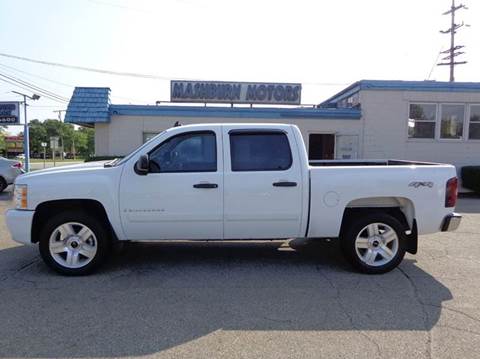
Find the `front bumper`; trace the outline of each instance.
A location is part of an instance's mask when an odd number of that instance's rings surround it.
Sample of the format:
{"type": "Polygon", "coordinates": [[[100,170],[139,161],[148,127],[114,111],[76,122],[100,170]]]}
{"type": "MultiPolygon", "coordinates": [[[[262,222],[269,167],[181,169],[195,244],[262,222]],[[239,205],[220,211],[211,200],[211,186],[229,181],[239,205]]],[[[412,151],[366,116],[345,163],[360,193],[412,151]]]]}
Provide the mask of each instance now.
{"type": "Polygon", "coordinates": [[[445,232],[446,231],[453,231],[457,229],[459,227],[462,217],[460,214],[456,213],[451,213],[445,217],[442,224],[441,231],[445,232]]]}
{"type": "Polygon", "coordinates": [[[5,214],[7,226],[11,234],[13,240],[20,243],[27,244],[32,244],[31,239],[31,231],[33,218],[35,211],[25,210],[9,209],[5,214]]]}

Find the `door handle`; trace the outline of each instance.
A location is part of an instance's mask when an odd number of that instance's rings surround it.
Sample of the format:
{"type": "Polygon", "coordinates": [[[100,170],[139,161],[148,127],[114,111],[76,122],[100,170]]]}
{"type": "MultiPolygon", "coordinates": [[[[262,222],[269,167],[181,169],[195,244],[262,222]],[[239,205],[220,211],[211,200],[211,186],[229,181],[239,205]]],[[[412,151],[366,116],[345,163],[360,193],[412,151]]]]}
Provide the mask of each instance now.
{"type": "Polygon", "coordinates": [[[278,182],[274,182],[272,185],[276,187],[295,187],[297,186],[297,182],[284,181],[280,181],[278,182]]]}
{"type": "Polygon", "coordinates": [[[212,188],[218,188],[218,184],[212,183],[198,183],[193,185],[194,188],[201,188],[205,189],[212,188]]]}

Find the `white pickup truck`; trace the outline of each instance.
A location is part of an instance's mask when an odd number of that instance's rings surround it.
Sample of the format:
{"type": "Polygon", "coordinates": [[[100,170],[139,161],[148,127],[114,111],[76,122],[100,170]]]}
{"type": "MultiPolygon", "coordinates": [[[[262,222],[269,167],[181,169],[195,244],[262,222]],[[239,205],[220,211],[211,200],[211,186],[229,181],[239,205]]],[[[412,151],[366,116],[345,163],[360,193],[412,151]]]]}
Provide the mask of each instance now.
{"type": "Polygon", "coordinates": [[[366,161],[329,161],[309,163],[301,134],[297,126],[278,124],[206,124],[175,127],[164,131],[123,159],[56,168],[29,173],[17,178],[14,193],[16,208],[8,210],[6,217],[8,226],[14,240],[26,244],[39,243],[41,256],[49,266],[63,274],[76,275],[89,273],[104,261],[115,241],[188,240],[230,240],[308,238],[338,238],[348,261],[360,271],[368,273],[383,273],[393,269],[402,261],[405,252],[417,253],[417,235],[457,229],[461,219],[454,211],[457,195],[456,169],[451,165],[390,160],[366,161]]]}

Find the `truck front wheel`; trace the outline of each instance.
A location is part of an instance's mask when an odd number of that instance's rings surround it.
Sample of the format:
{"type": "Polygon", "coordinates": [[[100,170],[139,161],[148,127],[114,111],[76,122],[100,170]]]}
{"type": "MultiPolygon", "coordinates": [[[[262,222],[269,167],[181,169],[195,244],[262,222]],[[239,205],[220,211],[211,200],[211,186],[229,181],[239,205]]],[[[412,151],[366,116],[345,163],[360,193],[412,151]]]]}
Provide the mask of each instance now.
{"type": "Polygon", "coordinates": [[[50,267],[61,274],[70,275],[85,275],[90,273],[104,261],[110,249],[110,236],[103,223],[96,218],[81,211],[65,211],[55,215],[45,223],[40,232],[40,238],[39,245],[40,253],[45,263],[50,267]]]}
{"type": "Polygon", "coordinates": [[[362,272],[370,274],[378,274],[390,271],[399,265],[405,254],[406,235],[404,227],[396,218],[384,213],[377,213],[368,215],[349,221],[348,226],[343,232],[341,243],[343,252],[348,261],[357,269],[362,272]]]}

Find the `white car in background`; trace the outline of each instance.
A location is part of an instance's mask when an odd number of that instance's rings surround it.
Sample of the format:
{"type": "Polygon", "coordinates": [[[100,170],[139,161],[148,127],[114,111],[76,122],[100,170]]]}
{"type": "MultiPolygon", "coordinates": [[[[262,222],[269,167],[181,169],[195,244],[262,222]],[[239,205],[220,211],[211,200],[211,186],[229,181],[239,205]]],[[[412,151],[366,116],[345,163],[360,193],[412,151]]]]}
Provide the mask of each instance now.
{"type": "Polygon", "coordinates": [[[0,192],[2,192],[9,186],[7,185],[13,184],[16,177],[24,172],[22,163],[16,160],[11,160],[1,157],[0,158],[0,192]]]}

